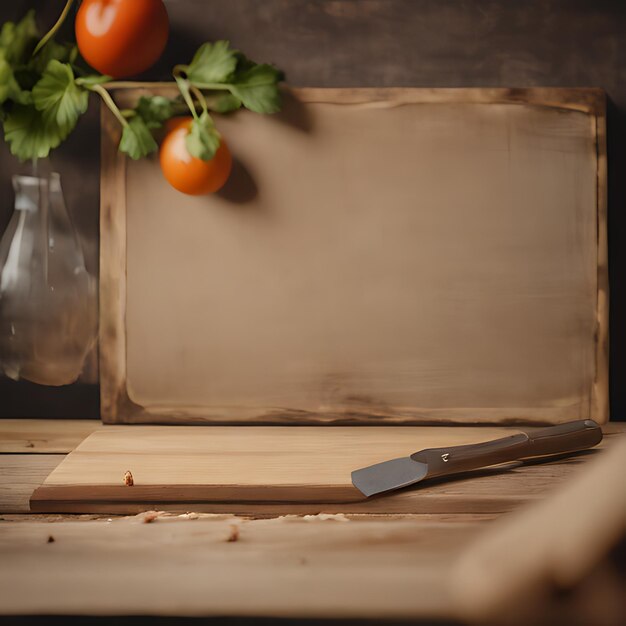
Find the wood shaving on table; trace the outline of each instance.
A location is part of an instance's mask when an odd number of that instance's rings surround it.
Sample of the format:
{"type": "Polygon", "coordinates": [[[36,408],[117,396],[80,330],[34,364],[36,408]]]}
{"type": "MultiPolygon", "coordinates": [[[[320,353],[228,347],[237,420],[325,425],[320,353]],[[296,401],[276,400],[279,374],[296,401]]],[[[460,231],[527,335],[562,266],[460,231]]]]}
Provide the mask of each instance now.
{"type": "Polygon", "coordinates": [[[164,512],[156,511],[147,511],[147,512],[143,514],[143,523],[151,523],[157,520],[163,513],[164,512]]]}
{"type": "Polygon", "coordinates": [[[198,513],[194,512],[180,513],[169,511],[157,510],[147,510],[134,515],[122,516],[118,517],[115,521],[136,523],[137,522],[144,523],[145,516],[152,517],[155,515],[160,523],[174,523],[186,520],[223,521],[237,521],[244,518],[231,514],[198,513]]]}
{"type": "Polygon", "coordinates": [[[237,524],[231,524],[230,527],[230,531],[226,541],[229,542],[237,542],[239,539],[240,534],[239,525],[237,524]]]}
{"type": "Polygon", "coordinates": [[[318,514],[304,515],[288,514],[265,519],[274,519],[289,522],[297,522],[304,521],[308,522],[323,521],[333,521],[346,522],[351,521],[351,518],[342,513],[335,514],[320,513],[318,514]]]}

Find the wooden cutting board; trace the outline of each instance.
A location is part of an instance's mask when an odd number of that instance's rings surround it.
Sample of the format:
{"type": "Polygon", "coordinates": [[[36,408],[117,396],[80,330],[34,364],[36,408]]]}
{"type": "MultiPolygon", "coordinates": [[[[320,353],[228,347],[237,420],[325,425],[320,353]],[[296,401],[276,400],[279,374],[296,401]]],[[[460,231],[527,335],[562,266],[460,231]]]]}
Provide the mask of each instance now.
{"type": "Polygon", "coordinates": [[[48,477],[31,498],[31,509],[50,511],[110,512],[154,508],[176,503],[197,509],[201,503],[280,502],[297,507],[298,503],[350,503],[362,501],[365,497],[351,485],[351,471],[377,462],[408,455],[420,449],[482,442],[511,434],[511,429],[495,427],[337,427],[105,426],[87,437],[48,477]],[[127,470],[132,473],[134,486],[125,486],[124,477],[127,470]]]}

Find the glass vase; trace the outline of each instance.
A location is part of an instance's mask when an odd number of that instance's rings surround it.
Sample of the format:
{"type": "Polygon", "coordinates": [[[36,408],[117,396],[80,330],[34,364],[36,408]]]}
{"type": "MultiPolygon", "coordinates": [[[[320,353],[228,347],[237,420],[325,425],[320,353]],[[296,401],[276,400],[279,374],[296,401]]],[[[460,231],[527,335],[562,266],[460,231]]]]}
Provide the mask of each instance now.
{"type": "Polygon", "coordinates": [[[86,356],[95,342],[97,327],[97,301],[95,280],[87,271],[78,238],[66,209],[59,174],[53,173],[48,176],[14,176],[15,206],[11,220],[0,242],[0,370],[11,379],[25,379],[39,384],[56,386],[70,384],[80,375],[86,356]]]}

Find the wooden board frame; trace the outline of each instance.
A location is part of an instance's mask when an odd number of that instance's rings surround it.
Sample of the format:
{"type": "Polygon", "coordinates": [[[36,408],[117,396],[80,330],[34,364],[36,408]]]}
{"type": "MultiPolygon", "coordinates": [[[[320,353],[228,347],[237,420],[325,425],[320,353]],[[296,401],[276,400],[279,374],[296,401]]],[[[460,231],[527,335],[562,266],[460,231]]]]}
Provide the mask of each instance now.
{"type": "MultiPolygon", "coordinates": [[[[462,408],[442,409],[412,409],[406,412],[390,414],[374,407],[371,411],[315,413],[270,409],[251,410],[228,414],[205,407],[181,410],[170,407],[146,409],[130,400],[126,384],[126,345],[125,322],[126,292],[126,159],[117,149],[120,136],[120,126],[107,108],[102,107],[100,246],[100,361],[101,413],[104,423],[181,423],[326,424],[349,423],[388,424],[392,423],[413,424],[445,422],[474,423],[542,423],[566,421],[566,417],[558,416],[558,409],[524,409],[522,418],[519,410],[462,408]]],[[[398,104],[421,103],[522,104],[583,112],[595,119],[597,163],[597,277],[595,374],[590,395],[589,416],[602,424],[608,420],[608,272],[606,223],[607,217],[606,96],[602,89],[558,88],[469,88],[447,89],[409,88],[348,88],[344,89],[301,88],[292,90],[299,100],[305,102],[360,103],[390,100],[398,104]]],[[[170,91],[173,86],[166,84],[127,84],[115,93],[116,99],[125,104],[136,99],[144,89],[170,91]]]]}

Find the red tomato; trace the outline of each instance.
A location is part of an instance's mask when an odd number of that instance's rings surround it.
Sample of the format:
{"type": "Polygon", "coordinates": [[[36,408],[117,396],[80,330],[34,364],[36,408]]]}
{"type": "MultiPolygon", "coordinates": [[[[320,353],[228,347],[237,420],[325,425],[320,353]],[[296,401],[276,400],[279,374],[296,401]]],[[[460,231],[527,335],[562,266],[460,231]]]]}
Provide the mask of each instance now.
{"type": "Polygon", "coordinates": [[[162,0],[83,0],[77,13],[75,24],[76,37],[79,50],[84,59],[98,72],[117,78],[132,76],[141,73],[153,65],[161,55],[167,42],[169,29],[168,14],[162,0]]]}
{"type": "Polygon", "coordinates": [[[177,190],[188,195],[204,195],[218,191],[226,182],[231,172],[232,166],[232,157],[227,145],[223,139],[214,157],[208,161],[201,160],[190,155],[185,144],[185,139],[192,121],[191,117],[172,119],[166,124],[167,134],[161,145],[159,156],[162,171],[167,181],[177,190]]]}

